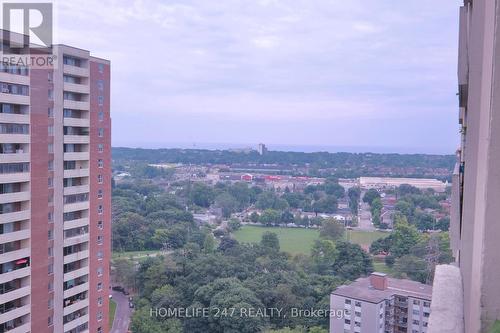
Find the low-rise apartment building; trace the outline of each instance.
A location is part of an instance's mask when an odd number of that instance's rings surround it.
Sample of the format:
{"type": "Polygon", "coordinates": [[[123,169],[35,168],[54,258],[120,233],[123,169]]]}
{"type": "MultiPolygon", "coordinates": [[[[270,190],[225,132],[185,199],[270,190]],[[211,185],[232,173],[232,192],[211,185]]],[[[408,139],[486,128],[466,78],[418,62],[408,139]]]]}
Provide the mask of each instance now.
{"type": "Polygon", "coordinates": [[[389,278],[385,273],[373,273],[368,277],[360,278],[348,285],[341,286],[332,293],[330,299],[330,305],[331,313],[336,314],[344,310],[344,316],[330,316],[330,333],[427,333],[427,326],[430,310],[432,287],[421,283],[409,280],[389,278]]]}

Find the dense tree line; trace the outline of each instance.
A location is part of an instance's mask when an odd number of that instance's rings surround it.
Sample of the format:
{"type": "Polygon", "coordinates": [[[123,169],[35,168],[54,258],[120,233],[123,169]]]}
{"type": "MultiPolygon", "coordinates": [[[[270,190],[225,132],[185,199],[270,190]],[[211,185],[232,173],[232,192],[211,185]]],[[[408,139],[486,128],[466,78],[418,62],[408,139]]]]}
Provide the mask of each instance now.
{"type": "Polygon", "coordinates": [[[395,227],[393,233],[372,243],[369,251],[373,254],[386,254],[385,261],[388,266],[393,267],[397,276],[405,278],[409,278],[424,283],[429,283],[432,281],[434,264],[447,264],[453,261],[452,254],[449,245],[449,234],[444,232],[428,234],[420,233],[414,225],[409,224],[405,216],[398,214],[395,218],[395,227]]]}
{"type": "MultiPolygon", "coordinates": [[[[246,153],[224,150],[180,149],[153,149],[131,148],[119,148],[115,147],[112,151],[114,161],[118,162],[134,160],[152,163],[214,164],[230,164],[253,165],[275,164],[285,166],[293,166],[302,167],[307,166],[312,174],[320,175],[322,169],[334,169],[337,177],[356,177],[370,175],[375,176],[379,175],[367,173],[368,170],[375,170],[379,168],[393,168],[397,170],[404,168],[411,168],[410,176],[420,177],[428,175],[426,169],[440,168],[452,171],[455,161],[455,155],[396,154],[352,153],[336,153],[320,152],[314,153],[270,151],[264,155],[260,155],[255,151],[246,153]]],[[[408,172],[401,175],[408,176],[408,172]]]]}
{"type": "Polygon", "coordinates": [[[162,307],[167,308],[185,307],[190,309],[205,308],[213,310],[220,308],[234,309],[249,308],[261,309],[268,308],[279,308],[288,313],[294,308],[307,309],[312,308],[329,310],[329,294],[340,284],[367,274],[373,270],[371,259],[359,246],[322,237],[315,245],[310,256],[304,255],[293,257],[286,253],[280,251],[279,241],[275,233],[264,233],[260,244],[241,244],[230,238],[221,239],[217,248],[199,243],[189,243],[170,256],[149,258],[141,263],[138,271],[135,275],[135,282],[141,296],[132,321],[132,331],[140,333],[177,333],[181,332],[200,333],[241,332],[255,333],[275,329],[293,328],[299,332],[323,332],[328,326],[328,317],[306,317],[294,318],[290,316],[252,317],[231,316],[225,317],[214,316],[187,318],[165,318],[150,316],[150,308],[162,307]]]}

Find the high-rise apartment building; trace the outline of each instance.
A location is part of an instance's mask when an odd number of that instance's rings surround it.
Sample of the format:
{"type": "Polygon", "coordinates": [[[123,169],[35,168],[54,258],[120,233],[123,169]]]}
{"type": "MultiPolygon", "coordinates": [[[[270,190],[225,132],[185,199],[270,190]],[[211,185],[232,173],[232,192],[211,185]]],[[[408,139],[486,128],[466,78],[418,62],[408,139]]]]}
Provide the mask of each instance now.
{"type": "Polygon", "coordinates": [[[491,328],[500,318],[500,139],[500,2],[493,0],[465,0],[460,12],[458,71],[459,119],[461,137],[461,146],[457,153],[457,163],[453,177],[452,199],[453,203],[450,228],[451,244],[458,268],[453,266],[438,266],[434,282],[433,306],[429,328],[431,333],[467,333],[490,332],[491,328]]]}
{"type": "Polygon", "coordinates": [[[372,273],[369,277],[361,278],[348,285],[341,286],[332,293],[330,299],[330,333],[427,333],[427,326],[430,313],[432,287],[410,280],[389,278],[384,273],[372,273]]]}
{"type": "MultiPolygon", "coordinates": [[[[8,63],[0,63],[0,306],[0,332],[72,333],[83,332],[106,332],[108,328],[108,314],[111,200],[110,115],[110,62],[91,56],[88,51],[64,45],[57,45],[52,48],[57,60],[53,68],[30,68],[8,63]]],[[[2,42],[2,53],[31,52],[30,48],[15,48],[15,42],[26,43],[27,36],[6,34],[2,42]]]]}

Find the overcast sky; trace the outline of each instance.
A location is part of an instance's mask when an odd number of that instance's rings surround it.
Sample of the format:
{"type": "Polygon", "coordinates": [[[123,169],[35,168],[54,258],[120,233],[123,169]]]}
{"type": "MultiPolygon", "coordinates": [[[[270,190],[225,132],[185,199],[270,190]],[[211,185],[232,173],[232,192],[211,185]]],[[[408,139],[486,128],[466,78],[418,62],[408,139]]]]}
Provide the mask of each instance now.
{"type": "Polygon", "coordinates": [[[112,63],[112,97],[113,145],[154,147],[214,143],[223,143],[242,146],[264,142],[272,147],[276,145],[355,147],[362,150],[382,150],[453,153],[458,143],[456,76],[458,0],[228,0],[137,1],[127,0],[65,0],[56,2],[56,41],[90,50],[93,55],[110,59],[112,63]]]}

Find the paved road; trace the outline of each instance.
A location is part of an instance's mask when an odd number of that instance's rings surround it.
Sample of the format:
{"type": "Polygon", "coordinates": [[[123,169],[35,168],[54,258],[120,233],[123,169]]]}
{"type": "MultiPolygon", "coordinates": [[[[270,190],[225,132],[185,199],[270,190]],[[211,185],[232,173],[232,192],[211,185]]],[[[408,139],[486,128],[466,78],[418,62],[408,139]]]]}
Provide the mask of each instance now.
{"type": "Polygon", "coordinates": [[[362,202],[360,204],[360,209],[358,225],[358,229],[361,230],[369,231],[373,231],[376,229],[371,221],[371,216],[369,204],[362,202]]]}
{"type": "Polygon", "coordinates": [[[113,300],[117,303],[116,311],[114,320],[112,328],[110,333],[127,333],[130,322],[130,318],[132,311],[129,307],[128,296],[123,295],[123,293],[115,291],[112,291],[113,300]]]}

